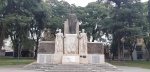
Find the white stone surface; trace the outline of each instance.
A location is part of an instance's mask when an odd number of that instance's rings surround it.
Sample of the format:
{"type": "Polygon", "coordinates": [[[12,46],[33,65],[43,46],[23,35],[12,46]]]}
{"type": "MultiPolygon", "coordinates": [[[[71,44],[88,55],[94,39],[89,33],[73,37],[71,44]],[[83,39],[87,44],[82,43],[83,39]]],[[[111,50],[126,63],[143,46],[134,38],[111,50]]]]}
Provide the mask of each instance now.
{"type": "Polygon", "coordinates": [[[104,54],[89,54],[88,59],[89,64],[104,64],[105,62],[104,54]]]}
{"type": "Polygon", "coordinates": [[[80,33],[79,38],[79,54],[87,54],[87,37],[86,33],[80,33]]]}
{"type": "Polygon", "coordinates": [[[79,64],[79,55],[64,55],[62,60],[62,64],[79,64]]]}
{"type": "Polygon", "coordinates": [[[60,53],[58,54],[59,53],[53,55],[53,59],[52,63],[55,64],[62,64],[62,60],[63,54],[60,53]]]}
{"type": "Polygon", "coordinates": [[[52,63],[52,58],[53,54],[38,54],[37,59],[37,63],[42,63],[40,64],[47,63],[52,63]]]}
{"type": "Polygon", "coordinates": [[[85,55],[86,54],[81,54],[80,57],[80,64],[88,64],[88,55],[87,54],[85,55]]]}
{"type": "Polygon", "coordinates": [[[78,43],[77,34],[67,34],[65,35],[64,44],[64,53],[67,54],[78,54],[78,43]]]}
{"type": "Polygon", "coordinates": [[[62,32],[61,34],[61,29],[59,29],[59,33],[56,34],[55,45],[55,54],[58,53],[63,53],[63,41],[64,37],[62,32]]]}

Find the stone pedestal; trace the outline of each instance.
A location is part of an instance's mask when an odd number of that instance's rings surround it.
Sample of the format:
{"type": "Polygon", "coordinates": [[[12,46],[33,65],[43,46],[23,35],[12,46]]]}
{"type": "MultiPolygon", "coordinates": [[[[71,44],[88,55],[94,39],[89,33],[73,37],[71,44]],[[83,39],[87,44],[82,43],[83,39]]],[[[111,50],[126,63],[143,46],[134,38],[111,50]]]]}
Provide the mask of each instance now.
{"type": "Polygon", "coordinates": [[[88,54],[80,54],[80,64],[88,64],[88,54]]]}
{"type": "Polygon", "coordinates": [[[79,64],[80,63],[79,56],[80,55],[63,55],[62,62],[62,64],[79,64]]]}
{"type": "Polygon", "coordinates": [[[44,64],[42,63],[47,63],[52,64],[53,54],[38,54],[37,57],[37,63],[44,64]]]}
{"type": "Polygon", "coordinates": [[[64,40],[64,54],[78,54],[79,53],[78,50],[78,41],[77,34],[66,34],[64,40]]]}
{"type": "Polygon", "coordinates": [[[60,53],[58,54],[59,53],[53,55],[53,62],[52,60],[53,64],[62,64],[62,60],[63,54],[60,53]]]}

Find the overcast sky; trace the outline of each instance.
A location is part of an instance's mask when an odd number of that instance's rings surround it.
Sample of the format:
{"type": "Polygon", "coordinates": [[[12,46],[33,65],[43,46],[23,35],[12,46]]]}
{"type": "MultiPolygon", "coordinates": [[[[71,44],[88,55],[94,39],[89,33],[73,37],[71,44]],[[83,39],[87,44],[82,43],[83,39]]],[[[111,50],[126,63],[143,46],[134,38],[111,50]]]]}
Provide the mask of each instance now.
{"type": "MultiPolygon", "coordinates": [[[[64,0],[70,3],[71,4],[76,4],[78,6],[86,6],[89,2],[93,2],[98,0],[64,0]]],[[[143,2],[147,1],[149,0],[140,0],[143,2]]]]}

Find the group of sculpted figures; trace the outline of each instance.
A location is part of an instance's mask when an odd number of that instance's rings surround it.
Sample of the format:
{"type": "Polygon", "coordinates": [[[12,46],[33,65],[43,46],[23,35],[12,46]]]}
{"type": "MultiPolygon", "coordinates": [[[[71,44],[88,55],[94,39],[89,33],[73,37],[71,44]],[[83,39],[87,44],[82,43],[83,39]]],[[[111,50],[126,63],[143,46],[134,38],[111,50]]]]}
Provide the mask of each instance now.
{"type": "MultiPolygon", "coordinates": [[[[87,53],[87,49],[86,51],[87,47],[87,37],[84,29],[82,29],[82,31],[77,37],[79,44],[78,42],[79,45],[79,49],[80,47],[79,53],[87,53]]],[[[56,53],[63,52],[65,51],[63,51],[64,47],[64,42],[65,34],[64,36],[62,32],[61,34],[61,29],[58,30],[60,31],[56,34],[55,45],[55,51],[56,53]]],[[[71,49],[71,46],[70,49],[69,48],[67,52],[69,53],[79,52],[75,50],[78,50],[74,48],[75,49],[71,49]],[[72,52],[72,50],[73,50],[73,51],[72,52]]],[[[76,54],[77,54],[78,53],[76,53],[76,54]]]]}
{"type": "Polygon", "coordinates": [[[74,14],[69,14],[68,17],[69,18],[65,21],[64,26],[65,27],[64,30],[64,36],[62,32],[61,34],[61,29],[58,30],[60,31],[56,34],[55,45],[55,52],[57,53],[62,52],[66,54],[74,54],[83,53],[87,53],[87,36],[84,29],[83,28],[81,33],[79,33],[79,26],[77,18],[78,17],[74,14]]]}
{"type": "Polygon", "coordinates": [[[79,33],[79,26],[77,18],[78,17],[74,14],[69,14],[68,17],[69,18],[65,21],[64,26],[65,27],[64,30],[64,36],[63,33],[62,33],[60,28],[59,31],[56,35],[56,38],[54,38],[49,31],[51,30],[49,29],[50,30],[45,30],[44,36],[46,37],[44,39],[49,41],[53,40],[54,41],[53,39],[55,39],[55,53],[60,53],[71,54],[86,53],[87,53],[87,36],[84,29],[83,28],[81,33],[79,33]]]}

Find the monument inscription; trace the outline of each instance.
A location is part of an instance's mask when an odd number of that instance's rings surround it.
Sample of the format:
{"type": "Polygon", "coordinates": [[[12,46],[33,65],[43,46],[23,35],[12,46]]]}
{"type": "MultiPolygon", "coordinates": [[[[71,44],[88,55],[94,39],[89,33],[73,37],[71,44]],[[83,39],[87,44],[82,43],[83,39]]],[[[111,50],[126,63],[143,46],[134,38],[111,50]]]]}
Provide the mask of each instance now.
{"type": "Polygon", "coordinates": [[[39,45],[38,53],[41,54],[54,54],[55,50],[55,43],[52,41],[47,41],[45,42],[40,42],[39,45]]]}
{"type": "Polygon", "coordinates": [[[88,54],[104,54],[104,50],[103,45],[102,43],[90,43],[90,41],[87,45],[88,49],[88,54]]]}

